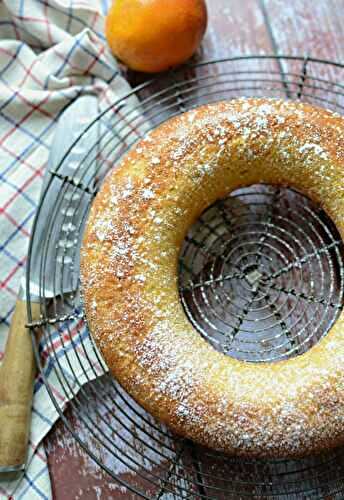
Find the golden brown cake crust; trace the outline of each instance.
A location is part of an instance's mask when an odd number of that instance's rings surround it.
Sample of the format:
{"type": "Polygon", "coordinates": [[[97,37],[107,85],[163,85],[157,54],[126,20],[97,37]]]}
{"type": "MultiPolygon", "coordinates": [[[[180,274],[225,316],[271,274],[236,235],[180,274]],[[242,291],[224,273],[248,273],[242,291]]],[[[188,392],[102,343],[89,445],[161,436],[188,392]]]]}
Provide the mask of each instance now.
{"type": "Polygon", "coordinates": [[[203,106],[167,121],[136,145],[106,179],[91,209],[82,248],[81,273],[86,313],[91,332],[110,370],[127,391],[148,411],[180,434],[212,448],[239,455],[261,457],[295,457],[344,444],[344,316],[343,312],[326,337],[306,353],[295,358],[272,363],[255,364],[239,361],[218,352],[202,338],[187,319],[179,300],[177,269],[178,253],[187,230],[207,206],[239,187],[262,182],[294,187],[321,204],[334,221],[342,237],[344,233],[344,119],[338,115],[306,104],[264,99],[242,99],[203,106]]]}

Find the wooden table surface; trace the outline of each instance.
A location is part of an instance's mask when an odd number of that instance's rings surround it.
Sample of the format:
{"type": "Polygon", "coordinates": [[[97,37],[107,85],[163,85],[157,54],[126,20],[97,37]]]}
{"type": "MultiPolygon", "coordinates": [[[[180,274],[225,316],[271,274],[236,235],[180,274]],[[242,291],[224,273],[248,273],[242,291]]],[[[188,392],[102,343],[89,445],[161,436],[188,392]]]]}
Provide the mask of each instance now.
{"type": "MultiPolygon", "coordinates": [[[[344,0],[208,0],[209,21],[207,31],[198,58],[204,60],[246,54],[281,54],[304,55],[344,62],[344,0]]],[[[54,499],[59,500],[82,499],[86,500],[97,499],[137,498],[136,496],[118,488],[117,484],[106,475],[81,448],[64,427],[62,423],[58,422],[44,441],[48,455],[54,499]]],[[[132,84],[138,81],[137,75],[128,75],[132,84]]],[[[331,68],[327,76],[331,77],[331,68]]]]}

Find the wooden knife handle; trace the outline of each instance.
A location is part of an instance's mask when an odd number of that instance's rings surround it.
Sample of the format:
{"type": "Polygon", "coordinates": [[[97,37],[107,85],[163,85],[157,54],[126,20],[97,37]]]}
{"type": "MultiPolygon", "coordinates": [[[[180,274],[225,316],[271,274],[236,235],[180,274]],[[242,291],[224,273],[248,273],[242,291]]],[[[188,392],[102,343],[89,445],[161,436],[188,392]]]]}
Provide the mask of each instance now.
{"type": "MultiPolygon", "coordinates": [[[[4,471],[8,468],[19,469],[25,465],[26,459],[31,417],[31,410],[33,391],[33,383],[36,369],[31,335],[26,327],[27,321],[27,303],[18,299],[16,305],[10,328],[4,360],[0,368],[0,471],[4,471]]],[[[33,321],[39,320],[40,308],[39,304],[32,303],[32,315],[33,321]]]]}

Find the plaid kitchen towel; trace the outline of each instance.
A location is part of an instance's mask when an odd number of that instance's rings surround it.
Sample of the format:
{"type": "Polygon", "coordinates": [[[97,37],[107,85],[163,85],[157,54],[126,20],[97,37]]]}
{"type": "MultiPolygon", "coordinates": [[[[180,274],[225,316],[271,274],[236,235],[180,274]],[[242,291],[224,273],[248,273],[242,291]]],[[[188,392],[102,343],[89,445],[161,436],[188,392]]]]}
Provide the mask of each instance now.
{"type": "MultiPolygon", "coordinates": [[[[31,228],[36,209],[41,187],[42,176],[45,170],[56,124],[63,109],[83,93],[92,93],[98,95],[99,110],[130,90],[128,85],[119,74],[116,62],[107,49],[103,32],[104,16],[111,0],[0,0],[0,260],[0,279],[1,283],[0,306],[0,356],[1,360],[20,282],[24,271],[31,228]]],[[[0,482],[0,498],[26,499],[51,498],[51,490],[45,452],[41,441],[59,416],[49,397],[42,381],[38,378],[35,387],[28,466],[23,477],[16,482],[0,482]]],[[[46,362],[45,373],[62,409],[68,399],[65,394],[59,394],[60,389],[51,366],[46,362]]],[[[56,331],[56,342],[52,339],[55,355],[62,361],[71,344],[58,342],[61,337],[56,331]]],[[[83,337],[76,325],[73,349],[83,337]]],[[[48,355],[51,347],[42,345],[42,358],[52,360],[48,355]]],[[[89,378],[96,376],[94,371],[89,378]]]]}

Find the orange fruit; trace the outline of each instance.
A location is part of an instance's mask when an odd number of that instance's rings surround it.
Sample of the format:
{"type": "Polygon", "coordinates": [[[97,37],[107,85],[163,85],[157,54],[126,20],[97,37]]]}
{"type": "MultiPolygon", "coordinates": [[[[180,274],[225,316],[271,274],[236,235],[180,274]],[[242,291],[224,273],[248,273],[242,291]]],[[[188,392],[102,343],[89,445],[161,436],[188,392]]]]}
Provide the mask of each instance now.
{"type": "Polygon", "coordinates": [[[115,0],[107,16],[106,23],[106,37],[113,54],[121,60],[132,69],[152,73],[162,71],[186,61],[197,49],[205,32],[207,21],[207,13],[205,0],[115,0]]]}

